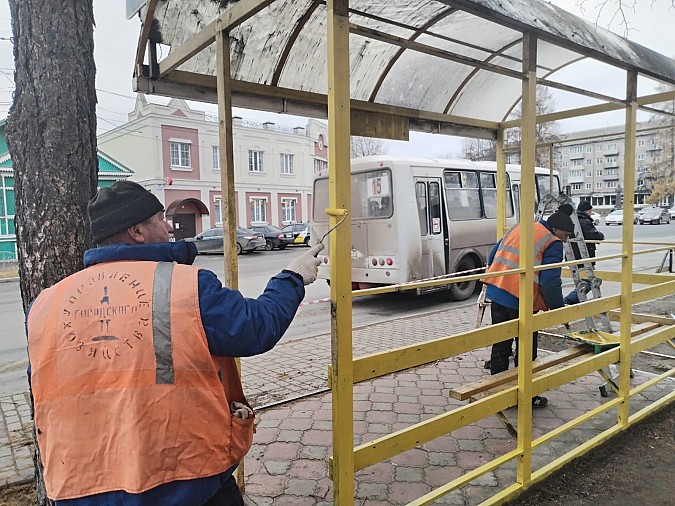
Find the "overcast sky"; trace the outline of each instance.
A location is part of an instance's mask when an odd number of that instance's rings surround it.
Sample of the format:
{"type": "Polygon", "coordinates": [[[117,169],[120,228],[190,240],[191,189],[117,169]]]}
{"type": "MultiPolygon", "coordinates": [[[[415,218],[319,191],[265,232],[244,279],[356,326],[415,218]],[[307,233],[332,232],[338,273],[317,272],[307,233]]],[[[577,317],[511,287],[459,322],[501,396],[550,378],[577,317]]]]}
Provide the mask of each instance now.
{"type": "MultiPolygon", "coordinates": [[[[97,110],[99,133],[124,123],[134,104],[135,98],[131,88],[131,77],[140,24],[138,18],[127,20],[125,14],[125,2],[118,0],[94,0],[96,25],[95,36],[96,85],[98,96],[97,110]]],[[[636,0],[638,8],[626,10],[626,15],[629,19],[628,38],[645,46],[675,58],[675,10],[669,0],[636,0]]],[[[554,75],[552,79],[579,86],[592,86],[595,91],[615,96],[625,96],[625,74],[605,66],[591,65],[582,62],[554,75]]],[[[459,156],[460,143],[456,138],[411,132],[411,142],[386,141],[387,152],[394,154],[438,157],[450,155],[459,156]]],[[[13,86],[13,66],[11,22],[7,0],[0,0],[0,101],[0,118],[5,118],[10,105],[13,86]]],[[[623,123],[623,113],[618,112],[573,120],[568,120],[559,124],[564,132],[623,123]]],[[[305,125],[306,119],[284,115],[237,109],[236,114],[255,121],[271,120],[278,124],[293,126],[305,125]]],[[[598,1],[590,0],[584,13],[580,11],[576,0],[556,0],[552,2],[595,23],[598,17],[598,1]]],[[[603,11],[599,25],[625,36],[625,27],[619,24],[620,18],[615,16],[612,22],[613,7],[609,4],[603,11]]],[[[586,105],[585,99],[555,92],[556,109],[561,110],[586,105]]],[[[653,83],[643,80],[639,83],[639,94],[644,95],[653,92],[653,83]]],[[[206,104],[190,103],[194,107],[216,113],[216,107],[206,104]]],[[[169,100],[162,97],[151,97],[152,101],[164,103],[169,100]]]]}

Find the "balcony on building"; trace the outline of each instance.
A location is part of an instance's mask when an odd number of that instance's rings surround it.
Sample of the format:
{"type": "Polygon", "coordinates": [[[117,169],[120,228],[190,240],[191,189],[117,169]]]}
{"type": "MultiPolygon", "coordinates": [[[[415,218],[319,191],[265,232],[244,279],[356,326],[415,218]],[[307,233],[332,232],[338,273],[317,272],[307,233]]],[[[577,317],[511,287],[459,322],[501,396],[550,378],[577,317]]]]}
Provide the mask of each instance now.
{"type": "Polygon", "coordinates": [[[610,181],[619,180],[620,176],[617,174],[603,174],[602,178],[604,182],[605,181],[610,181]]]}
{"type": "Polygon", "coordinates": [[[568,182],[569,184],[576,183],[584,183],[585,179],[585,178],[582,172],[582,175],[578,176],[572,176],[571,173],[568,177],[568,182]]]}

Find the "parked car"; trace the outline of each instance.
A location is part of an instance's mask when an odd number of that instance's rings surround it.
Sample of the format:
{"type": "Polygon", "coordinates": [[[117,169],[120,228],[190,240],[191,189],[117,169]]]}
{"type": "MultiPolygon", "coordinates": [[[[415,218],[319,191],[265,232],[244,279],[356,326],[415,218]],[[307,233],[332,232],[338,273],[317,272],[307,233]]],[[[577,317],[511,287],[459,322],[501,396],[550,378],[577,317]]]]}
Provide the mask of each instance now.
{"type": "MultiPolygon", "coordinates": [[[[199,254],[217,253],[222,254],[224,250],[223,247],[223,228],[213,228],[205,231],[192,238],[186,238],[186,242],[194,242],[197,248],[199,254]]],[[[236,250],[238,255],[244,252],[249,252],[265,246],[265,240],[258,237],[254,231],[245,229],[237,228],[236,234],[237,238],[236,250]]]]}
{"type": "Polygon", "coordinates": [[[675,206],[674,206],[669,209],[669,212],[671,220],[675,220],[675,206]]]}
{"type": "Polygon", "coordinates": [[[622,225],[624,220],[623,217],[623,210],[613,210],[605,219],[605,225],[610,225],[614,224],[618,225],[622,225]]]}
{"type": "Polygon", "coordinates": [[[279,228],[268,225],[263,226],[252,226],[251,229],[257,234],[265,239],[264,249],[267,251],[271,251],[275,248],[282,250],[286,248],[289,242],[286,239],[285,233],[282,232],[279,228]]]}
{"type": "Polygon", "coordinates": [[[663,208],[657,207],[653,207],[649,208],[646,208],[644,213],[639,218],[639,224],[653,224],[670,223],[670,214],[668,210],[663,208]]]}
{"type": "Polygon", "coordinates": [[[310,229],[309,224],[305,223],[296,223],[285,226],[281,230],[285,235],[285,239],[291,244],[300,244],[309,245],[310,237],[310,229]]]}

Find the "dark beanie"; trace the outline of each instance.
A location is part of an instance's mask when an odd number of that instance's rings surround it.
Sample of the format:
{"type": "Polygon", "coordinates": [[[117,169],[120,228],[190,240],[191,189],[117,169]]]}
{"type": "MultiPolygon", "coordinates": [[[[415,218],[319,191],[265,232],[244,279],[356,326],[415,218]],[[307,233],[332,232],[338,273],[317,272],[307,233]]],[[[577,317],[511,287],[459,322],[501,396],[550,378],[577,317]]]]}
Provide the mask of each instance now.
{"type": "Polygon", "coordinates": [[[574,225],[571,219],[568,215],[561,211],[557,211],[550,216],[547,220],[548,224],[552,227],[566,232],[573,233],[574,231],[574,225]]]}
{"type": "Polygon", "coordinates": [[[574,207],[570,204],[563,204],[559,206],[558,211],[565,213],[567,216],[571,216],[571,215],[574,211],[574,207]]]}
{"type": "Polygon", "coordinates": [[[110,237],[126,229],[142,222],[164,209],[158,198],[137,183],[130,181],[119,181],[109,187],[100,188],[95,197],[88,203],[88,212],[92,237],[94,244],[98,244],[110,237]]]}
{"type": "Polygon", "coordinates": [[[577,210],[580,212],[584,212],[593,209],[593,208],[590,202],[586,201],[581,201],[577,208],[577,210]]]}

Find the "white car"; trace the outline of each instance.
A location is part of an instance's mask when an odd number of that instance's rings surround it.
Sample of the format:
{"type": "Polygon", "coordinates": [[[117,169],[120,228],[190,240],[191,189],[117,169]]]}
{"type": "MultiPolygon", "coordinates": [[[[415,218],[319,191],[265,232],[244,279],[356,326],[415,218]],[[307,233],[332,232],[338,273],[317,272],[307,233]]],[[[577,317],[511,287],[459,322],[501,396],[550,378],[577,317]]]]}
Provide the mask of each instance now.
{"type": "Polygon", "coordinates": [[[675,220],[675,206],[674,206],[669,209],[669,213],[671,218],[671,220],[675,220]]]}
{"type": "Polygon", "coordinates": [[[615,210],[610,213],[605,219],[605,225],[611,225],[615,224],[618,225],[622,225],[623,223],[623,210],[615,210]]]}

